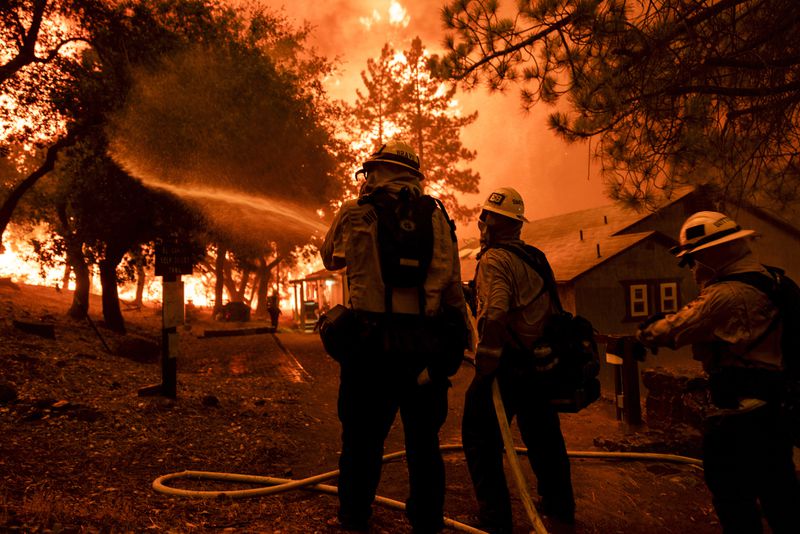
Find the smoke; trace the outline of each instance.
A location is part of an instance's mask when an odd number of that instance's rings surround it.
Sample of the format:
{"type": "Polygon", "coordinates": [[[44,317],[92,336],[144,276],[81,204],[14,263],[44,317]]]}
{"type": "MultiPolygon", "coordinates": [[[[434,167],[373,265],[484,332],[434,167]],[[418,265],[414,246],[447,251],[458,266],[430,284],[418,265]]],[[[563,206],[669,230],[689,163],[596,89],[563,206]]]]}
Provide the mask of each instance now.
{"type": "Polygon", "coordinates": [[[247,240],[307,242],[310,236],[323,230],[315,210],[326,205],[339,186],[332,177],[333,162],[325,147],[326,134],[319,126],[308,103],[297,96],[298,89],[266,59],[253,55],[234,55],[199,48],[164,59],[157,68],[134,72],[134,85],[124,109],[112,119],[109,131],[111,157],[127,172],[149,186],[165,189],[195,205],[217,225],[239,233],[247,240]]]}

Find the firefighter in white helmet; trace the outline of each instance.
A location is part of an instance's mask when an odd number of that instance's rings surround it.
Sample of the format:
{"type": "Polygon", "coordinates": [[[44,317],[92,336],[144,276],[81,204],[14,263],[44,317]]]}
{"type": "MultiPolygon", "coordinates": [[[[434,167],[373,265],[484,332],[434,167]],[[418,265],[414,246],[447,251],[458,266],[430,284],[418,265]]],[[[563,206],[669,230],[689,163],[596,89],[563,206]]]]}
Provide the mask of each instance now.
{"type": "Polygon", "coordinates": [[[689,267],[700,290],[699,295],[676,313],[665,316],[653,316],[640,326],[636,336],[645,346],[675,348],[691,344],[695,359],[699,360],[708,374],[713,406],[708,412],[704,432],[704,473],[724,533],[762,533],[761,509],[775,533],[800,533],[800,500],[792,455],[792,439],[780,413],[778,396],[782,389],[781,330],[778,309],[769,296],[775,285],[772,273],[756,260],[747,242],[756,232],[741,227],[724,213],[702,211],[689,216],[680,230],[679,243],[673,250],[681,265],[689,267]]]}
{"type": "Polygon", "coordinates": [[[517,416],[517,422],[523,441],[528,448],[531,465],[536,475],[543,514],[561,523],[573,523],[575,506],[569,464],[558,414],[549,402],[529,350],[542,337],[545,320],[557,310],[546,285],[554,282],[552,272],[540,251],[526,245],[521,239],[521,228],[526,220],[523,200],[515,189],[503,187],[491,193],[484,204],[479,221],[481,245],[475,283],[478,342],[476,354],[476,374],[466,394],[462,428],[462,441],[479,508],[480,527],[494,534],[513,532],[512,516],[508,490],[503,470],[503,444],[492,401],[491,382],[497,377],[508,417],[517,416]],[[545,267],[540,274],[520,256],[530,250],[541,255],[545,267]]]}
{"type": "Polygon", "coordinates": [[[349,306],[354,317],[343,355],[338,356],[341,367],[338,413],[342,426],[342,449],[339,462],[339,522],[344,529],[366,531],[380,475],[384,441],[399,409],[405,434],[410,489],[406,512],[415,533],[437,533],[443,526],[445,474],[437,435],[447,416],[448,376],[455,372],[463,356],[468,317],[461,287],[460,265],[453,226],[440,204],[422,192],[420,162],[413,148],[402,142],[390,141],[369,157],[356,175],[365,177],[358,200],[346,202],[336,215],[320,251],[325,267],[331,270],[346,268],[349,291],[349,306]]]}

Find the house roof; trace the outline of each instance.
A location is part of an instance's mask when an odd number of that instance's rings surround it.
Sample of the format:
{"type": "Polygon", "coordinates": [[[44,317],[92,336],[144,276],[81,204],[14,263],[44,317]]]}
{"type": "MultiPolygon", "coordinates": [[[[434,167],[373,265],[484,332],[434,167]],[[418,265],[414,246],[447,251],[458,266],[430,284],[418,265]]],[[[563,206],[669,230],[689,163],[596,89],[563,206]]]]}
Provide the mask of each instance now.
{"type": "Polygon", "coordinates": [[[624,234],[618,234],[633,223],[646,217],[648,213],[638,212],[613,204],[594,208],[573,212],[531,222],[523,227],[522,236],[524,241],[542,250],[548,258],[558,282],[568,282],[575,279],[618,254],[653,235],[652,231],[624,234]]]}
{"type": "MultiPolygon", "coordinates": [[[[651,237],[657,238],[667,246],[673,242],[658,232],[650,231],[621,234],[621,232],[635,223],[649,216],[651,212],[638,212],[617,204],[603,206],[568,213],[533,221],[523,226],[522,240],[542,250],[546,255],[553,269],[557,282],[564,283],[575,279],[627,249],[651,237]]],[[[479,250],[474,243],[467,243],[460,251],[462,262],[462,277],[470,278],[474,272],[476,262],[475,256],[479,250]]]]}
{"type": "Polygon", "coordinates": [[[342,273],[343,270],[334,271],[330,271],[324,268],[306,275],[305,277],[296,279],[294,280],[290,280],[290,283],[310,282],[311,281],[326,280],[335,278],[336,275],[342,273]]]}

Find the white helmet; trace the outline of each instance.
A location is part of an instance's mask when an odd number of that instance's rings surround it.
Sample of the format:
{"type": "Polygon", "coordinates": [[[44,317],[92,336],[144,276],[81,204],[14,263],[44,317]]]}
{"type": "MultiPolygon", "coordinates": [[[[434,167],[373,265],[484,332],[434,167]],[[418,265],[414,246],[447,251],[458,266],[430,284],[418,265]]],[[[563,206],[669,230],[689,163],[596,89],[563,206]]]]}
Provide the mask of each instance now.
{"type": "Polygon", "coordinates": [[[522,197],[515,189],[507,187],[503,187],[495,190],[491,193],[483,204],[482,209],[488,211],[516,220],[528,223],[528,219],[524,216],[524,203],[522,197]]]}
{"type": "Polygon", "coordinates": [[[743,230],[733,219],[722,213],[709,211],[700,211],[688,217],[681,228],[679,238],[679,245],[672,248],[671,252],[679,258],[694,252],[753,235],[757,232],[753,230],[743,230]]]}

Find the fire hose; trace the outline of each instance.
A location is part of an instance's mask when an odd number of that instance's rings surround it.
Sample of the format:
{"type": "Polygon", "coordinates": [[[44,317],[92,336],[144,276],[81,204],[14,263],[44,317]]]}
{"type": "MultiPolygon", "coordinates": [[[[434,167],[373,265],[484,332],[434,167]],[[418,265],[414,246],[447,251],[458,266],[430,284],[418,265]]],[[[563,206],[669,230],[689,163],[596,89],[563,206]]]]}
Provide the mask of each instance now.
{"type": "MultiPolygon", "coordinates": [[[[241,498],[265,496],[300,489],[337,495],[337,487],[320,483],[337,477],[340,471],[336,470],[301,479],[296,479],[217,472],[187,470],[164,475],[154,480],[152,486],[155,491],[172,496],[200,498],[241,498]],[[167,482],[182,478],[200,479],[264,485],[256,488],[225,491],[189,490],[166,486],[167,482]]],[[[547,534],[547,531],[535,507],[528,491],[528,485],[522,472],[517,453],[526,454],[528,449],[514,446],[513,439],[496,378],[492,384],[492,397],[509,465],[529,520],[536,534],[547,534]]],[[[568,456],[574,458],[594,458],[662,461],[688,464],[702,469],[702,461],[698,459],[679,455],[652,453],[583,451],[567,451],[568,456]]],[[[444,518],[445,526],[457,531],[475,534],[488,534],[484,531],[448,518],[444,518]]],[[[381,505],[399,510],[405,510],[404,503],[381,496],[375,496],[375,502],[381,505]]],[[[388,462],[405,456],[405,450],[383,455],[383,461],[388,462]]],[[[442,452],[462,451],[462,446],[457,444],[440,446],[442,452]]]]}

